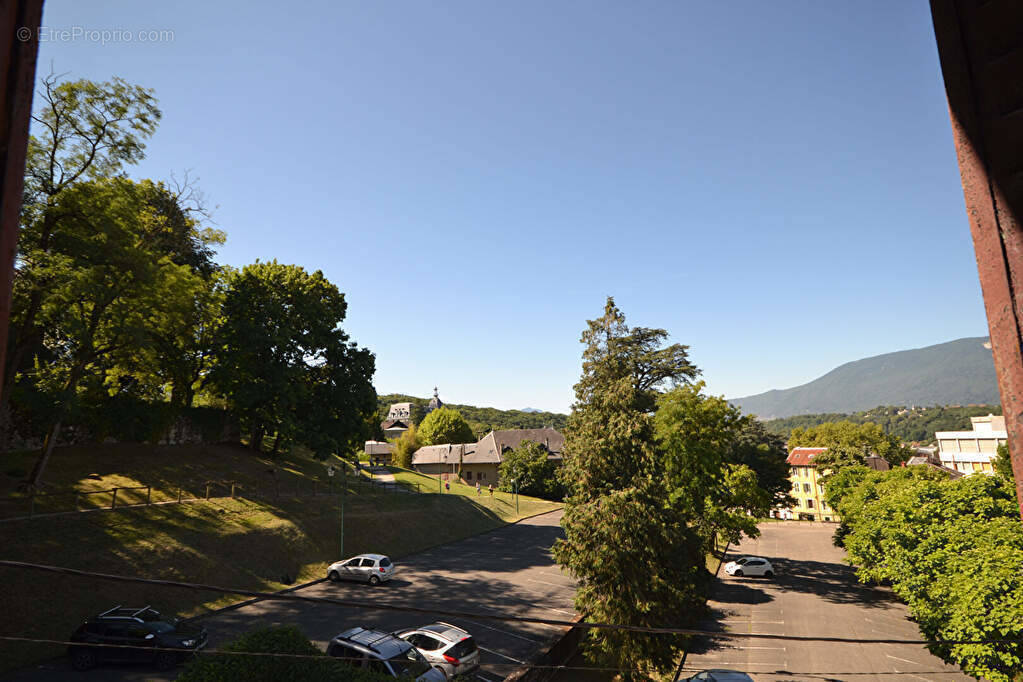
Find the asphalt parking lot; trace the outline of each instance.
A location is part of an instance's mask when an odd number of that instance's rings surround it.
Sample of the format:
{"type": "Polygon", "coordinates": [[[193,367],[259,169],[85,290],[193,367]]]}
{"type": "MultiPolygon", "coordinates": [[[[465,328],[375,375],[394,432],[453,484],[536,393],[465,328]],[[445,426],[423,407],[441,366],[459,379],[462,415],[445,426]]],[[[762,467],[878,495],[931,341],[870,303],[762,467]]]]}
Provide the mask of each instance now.
{"type": "MultiPolygon", "coordinates": [[[[890,590],[857,584],[852,567],[842,563],[844,552],[832,544],[833,525],[793,522],[761,524],[762,536],[731,549],[726,562],[744,555],[764,556],[772,562],[777,574],[774,580],[729,577],[721,570],[711,603],[712,618],[700,627],[738,632],[855,638],[920,640],[916,625],[908,620],[906,607],[895,599],[890,590]]],[[[696,642],[686,660],[686,674],[710,668],[730,668],[747,672],[758,682],[797,680],[850,681],[863,682],[903,680],[966,681],[973,679],[931,655],[923,645],[811,643],[776,640],[709,639],[696,642]]]]}
{"type": "MultiPolygon", "coordinates": [[[[305,596],[333,597],[421,608],[568,620],[573,619],[574,580],[563,574],[550,555],[550,546],[563,534],[559,525],[562,513],[557,511],[522,521],[479,536],[440,546],[396,561],[398,572],[391,582],[374,588],[360,583],[319,583],[295,592],[305,596]]],[[[497,682],[540,649],[541,644],[561,629],[553,626],[476,620],[434,614],[426,615],[291,602],[263,601],[214,615],[203,621],[210,634],[210,647],[216,647],[245,632],[265,626],[295,624],[323,649],[337,633],[356,625],[392,631],[443,619],[472,633],[481,649],[481,667],[477,677],[488,682],[497,682]]],[[[98,680],[172,680],[175,676],[139,666],[105,666],[86,673],[75,673],[66,659],[57,659],[17,673],[9,679],[18,682],[46,682],[69,678],[85,681],[98,680]]]]}

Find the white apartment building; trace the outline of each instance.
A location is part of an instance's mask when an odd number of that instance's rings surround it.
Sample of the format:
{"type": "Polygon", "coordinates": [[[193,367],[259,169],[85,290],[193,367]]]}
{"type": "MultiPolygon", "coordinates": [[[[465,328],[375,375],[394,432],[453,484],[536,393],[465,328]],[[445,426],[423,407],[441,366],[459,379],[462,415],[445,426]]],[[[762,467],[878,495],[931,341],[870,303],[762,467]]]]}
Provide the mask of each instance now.
{"type": "Polygon", "coordinates": [[[1007,442],[1007,434],[1004,416],[989,416],[971,417],[973,431],[965,431],[935,432],[938,443],[938,454],[942,465],[968,475],[975,473],[993,474],[992,460],[997,456],[997,446],[1007,442]]]}

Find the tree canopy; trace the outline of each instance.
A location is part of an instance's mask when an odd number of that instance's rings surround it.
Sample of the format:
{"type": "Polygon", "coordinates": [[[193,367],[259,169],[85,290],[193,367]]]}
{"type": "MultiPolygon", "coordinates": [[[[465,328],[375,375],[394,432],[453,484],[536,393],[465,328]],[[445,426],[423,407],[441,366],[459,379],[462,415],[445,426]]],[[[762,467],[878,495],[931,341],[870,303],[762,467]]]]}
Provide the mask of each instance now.
{"type": "Polygon", "coordinates": [[[374,413],[376,396],[371,384],[375,361],[370,351],[358,348],[340,327],[348,308],[343,294],[318,271],[310,274],[300,267],[273,262],[248,265],[232,277],[222,306],[222,322],[217,340],[217,359],[212,378],[213,385],[224,394],[251,434],[250,445],[258,450],[266,433],[277,433],[277,440],[302,440],[318,454],[347,450],[350,443],[364,435],[365,415],[374,413]]]}
{"type": "MultiPolygon", "coordinates": [[[[703,608],[711,578],[704,561],[717,536],[735,538],[744,533],[756,533],[755,515],[766,512],[772,496],[758,485],[757,473],[740,459],[758,460],[760,455],[778,457],[769,444],[762,450],[752,444],[762,439],[745,418],[722,398],[704,397],[701,384],[689,385],[699,371],[689,360],[684,346],[659,347],[667,335],[663,330],[631,329],[612,298],[607,299],[603,316],[588,322],[581,339],[584,346],[581,378],[575,387],[576,400],[566,431],[563,476],[567,498],[562,524],[566,536],[554,546],[555,559],[579,580],[575,607],[590,620],[655,627],[676,624],[703,608]],[[748,441],[739,446],[744,432],[748,441]]],[[[675,666],[683,642],[631,632],[590,630],[581,644],[587,657],[613,667],[664,673],[675,666]]]]}
{"type": "Polygon", "coordinates": [[[838,466],[850,464],[862,464],[866,456],[874,454],[884,458],[892,466],[899,466],[913,455],[912,450],[903,444],[894,436],[885,433],[879,425],[872,423],[857,424],[849,421],[827,422],[806,428],[798,427],[792,430],[787,444],[789,449],[802,446],[807,447],[827,447],[829,452],[817,458],[818,468],[827,465],[838,466]]]}
{"type": "Polygon", "coordinates": [[[898,597],[906,602],[925,639],[940,642],[930,646],[931,651],[946,661],[962,667],[968,674],[1001,682],[1015,679],[1023,670],[1023,657],[1017,644],[940,644],[960,640],[1019,640],[1023,635],[1023,576],[1018,569],[1023,563],[1023,534],[1013,487],[999,476],[974,475],[952,481],[943,473],[924,467],[902,467],[881,473],[861,467],[848,467],[834,476],[828,487],[828,499],[844,520],[838,536],[862,581],[888,582],[898,597]]]}
{"type": "Polygon", "coordinates": [[[444,406],[431,411],[420,423],[418,434],[424,445],[453,444],[476,442],[474,434],[466,421],[457,410],[444,406]]]}
{"type": "Polygon", "coordinates": [[[543,446],[525,439],[513,450],[503,453],[499,471],[499,489],[510,493],[517,489],[521,494],[552,500],[561,500],[564,495],[564,486],[559,475],[559,463],[548,458],[548,452],[543,446]]]}

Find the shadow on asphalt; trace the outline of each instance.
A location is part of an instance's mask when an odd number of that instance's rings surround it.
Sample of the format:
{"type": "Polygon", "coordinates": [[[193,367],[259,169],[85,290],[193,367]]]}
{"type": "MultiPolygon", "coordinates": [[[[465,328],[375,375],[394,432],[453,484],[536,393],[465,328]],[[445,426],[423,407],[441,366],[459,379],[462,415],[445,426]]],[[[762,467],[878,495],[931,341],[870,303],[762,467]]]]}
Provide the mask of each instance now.
{"type": "Polygon", "coordinates": [[[834,563],[785,559],[771,560],[779,572],[775,582],[780,589],[787,591],[815,594],[830,602],[843,604],[852,603],[868,608],[887,608],[889,604],[897,601],[892,593],[880,588],[859,583],[851,566],[834,563]]]}
{"type": "MultiPolygon", "coordinates": [[[[720,608],[710,608],[708,617],[699,624],[700,629],[715,632],[725,632],[722,622],[736,613],[735,606],[764,604],[775,600],[767,589],[812,594],[832,603],[853,604],[867,608],[886,608],[897,599],[891,593],[882,589],[858,583],[853,568],[846,565],[824,562],[786,559],[767,556],[778,574],[772,579],[727,577],[722,573],[714,579],[711,596],[712,601],[722,604],[720,608]]],[[[728,640],[699,637],[693,640],[689,648],[690,654],[702,654],[728,648],[728,640]]],[[[724,558],[725,563],[743,555],[730,553],[724,558]]],[[[815,678],[830,681],[829,677],[815,678]]]]}

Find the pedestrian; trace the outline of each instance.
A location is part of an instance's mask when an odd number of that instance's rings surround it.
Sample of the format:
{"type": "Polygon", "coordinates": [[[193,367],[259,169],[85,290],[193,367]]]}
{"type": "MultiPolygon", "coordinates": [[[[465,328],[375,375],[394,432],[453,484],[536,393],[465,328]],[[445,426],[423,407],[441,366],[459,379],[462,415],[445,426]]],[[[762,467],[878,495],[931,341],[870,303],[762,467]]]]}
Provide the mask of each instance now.
{"type": "Polygon", "coordinates": [[[445,490],[449,492],[450,492],[450,482],[447,480],[445,480],[445,490]]]}
{"type": "Polygon", "coordinates": [[[476,487],[477,495],[480,496],[481,494],[481,486],[479,481],[476,482],[476,487]]]}
{"type": "Polygon", "coordinates": [[[494,488],[492,483],[488,486],[490,497],[493,498],[494,494],[494,488]]]}

